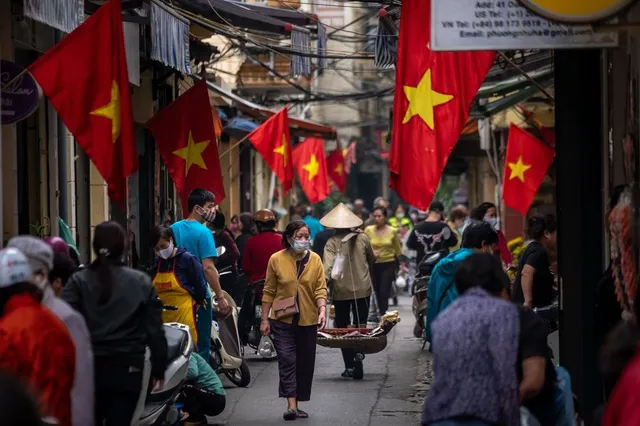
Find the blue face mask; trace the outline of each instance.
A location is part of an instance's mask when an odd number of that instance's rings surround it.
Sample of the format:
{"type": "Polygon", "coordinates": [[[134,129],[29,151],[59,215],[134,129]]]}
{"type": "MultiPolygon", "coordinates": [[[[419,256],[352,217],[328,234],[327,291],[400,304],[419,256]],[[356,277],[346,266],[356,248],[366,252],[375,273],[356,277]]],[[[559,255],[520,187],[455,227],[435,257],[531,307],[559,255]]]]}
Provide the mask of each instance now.
{"type": "Polygon", "coordinates": [[[298,253],[303,253],[309,249],[310,245],[310,241],[308,240],[297,240],[293,239],[292,242],[292,249],[298,253]]]}

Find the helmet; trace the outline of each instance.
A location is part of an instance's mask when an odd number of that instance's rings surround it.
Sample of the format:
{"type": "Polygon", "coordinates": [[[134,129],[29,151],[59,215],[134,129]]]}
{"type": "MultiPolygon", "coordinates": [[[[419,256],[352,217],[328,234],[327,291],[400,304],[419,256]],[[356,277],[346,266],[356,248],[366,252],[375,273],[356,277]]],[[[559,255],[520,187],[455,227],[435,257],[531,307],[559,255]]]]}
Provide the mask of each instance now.
{"type": "Polygon", "coordinates": [[[254,216],[254,220],[257,222],[265,223],[270,221],[274,221],[275,223],[275,216],[273,212],[271,210],[267,209],[261,209],[256,212],[254,216]]]}
{"type": "Polygon", "coordinates": [[[57,236],[51,236],[44,238],[44,242],[51,246],[55,254],[56,253],[60,253],[69,255],[70,248],[66,242],[61,238],[57,236]]]}
{"type": "Polygon", "coordinates": [[[17,249],[13,248],[6,248],[1,250],[0,251],[0,288],[6,288],[25,281],[32,281],[33,277],[33,271],[25,255],[17,249]]]}

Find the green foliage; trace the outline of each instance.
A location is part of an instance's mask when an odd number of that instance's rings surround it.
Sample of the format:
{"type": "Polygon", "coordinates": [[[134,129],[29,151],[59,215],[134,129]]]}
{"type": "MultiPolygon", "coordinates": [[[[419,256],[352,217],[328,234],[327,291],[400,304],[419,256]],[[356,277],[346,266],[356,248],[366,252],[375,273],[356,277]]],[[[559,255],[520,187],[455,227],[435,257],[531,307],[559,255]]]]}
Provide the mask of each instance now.
{"type": "Polygon", "coordinates": [[[34,223],[29,225],[31,235],[36,237],[43,238],[46,236],[46,225],[42,224],[39,220],[34,223]]]}
{"type": "Polygon", "coordinates": [[[442,179],[434,197],[434,201],[435,200],[442,202],[445,208],[445,211],[449,211],[451,209],[455,206],[453,195],[455,190],[458,189],[459,183],[452,179],[442,179]]]}
{"type": "Polygon", "coordinates": [[[350,201],[348,197],[342,193],[338,191],[333,191],[326,199],[319,203],[318,203],[321,207],[324,212],[328,212],[340,203],[346,204],[350,201]]]}

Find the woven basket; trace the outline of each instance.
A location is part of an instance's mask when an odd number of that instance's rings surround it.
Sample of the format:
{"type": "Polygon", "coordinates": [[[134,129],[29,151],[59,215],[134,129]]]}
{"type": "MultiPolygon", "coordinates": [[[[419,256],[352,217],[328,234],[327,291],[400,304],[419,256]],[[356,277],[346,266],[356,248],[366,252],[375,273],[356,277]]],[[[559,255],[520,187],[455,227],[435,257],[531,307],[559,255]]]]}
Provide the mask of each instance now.
{"type": "Polygon", "coordinates": [[[365,354],[371,354],[380,352],[386,348],[387,344],[387,337],[386,335],[374,337],[360,336],[338,338],[338,337],[352,332],[357,331],[363,334],[370,332],[373,329],[325,329],[323,332],[337,337],[329,338],[319,335],[317,337],[317,344],[324,347],[343,349],[352,349],[365,354]]]}

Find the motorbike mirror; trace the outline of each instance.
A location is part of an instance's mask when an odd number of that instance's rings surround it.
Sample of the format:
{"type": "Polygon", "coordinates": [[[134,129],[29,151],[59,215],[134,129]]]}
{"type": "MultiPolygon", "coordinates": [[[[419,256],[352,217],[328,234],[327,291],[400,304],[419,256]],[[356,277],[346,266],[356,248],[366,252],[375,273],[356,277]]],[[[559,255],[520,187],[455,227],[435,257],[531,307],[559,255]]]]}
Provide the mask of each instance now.
{"type": "Polygon", "coordinates": [[[216,248],[217,252],[217,256],[219,257],[223,255],[226,251],[226,247],[223,246],[216,248]]]}

